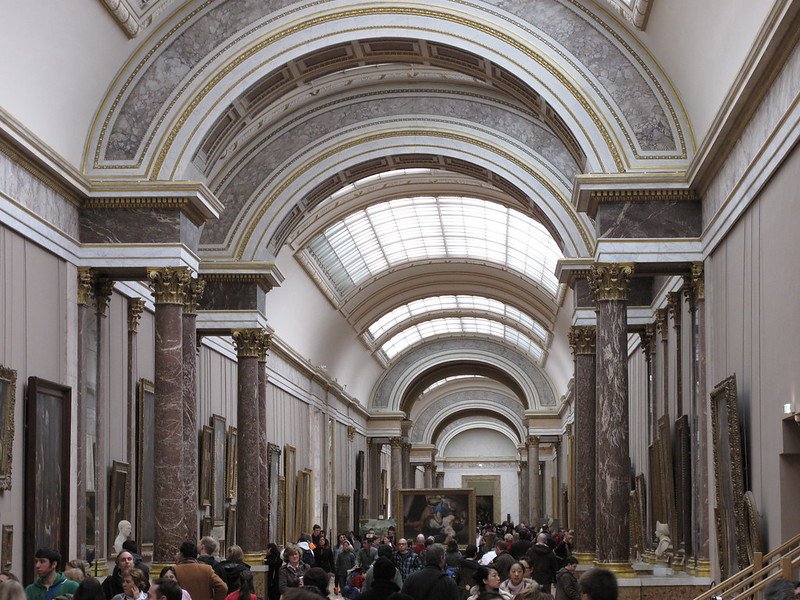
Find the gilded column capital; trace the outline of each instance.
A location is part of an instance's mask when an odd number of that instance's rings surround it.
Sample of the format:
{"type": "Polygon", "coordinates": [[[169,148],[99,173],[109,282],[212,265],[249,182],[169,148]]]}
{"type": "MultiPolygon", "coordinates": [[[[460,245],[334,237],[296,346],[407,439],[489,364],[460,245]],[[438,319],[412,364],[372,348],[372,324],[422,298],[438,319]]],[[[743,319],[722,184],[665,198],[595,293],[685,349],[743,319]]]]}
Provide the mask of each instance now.
{"type": "Polygon", "coordinates": [[[529,435],[527,438],[526,443],[526,447],[531,448],[529,447],[536,446],[538,447],[540,440],[540,436],[536,435],[529,435]]]}
{"type": "Polygon", "coordinates": [[[129,332],[136,332],[138,328],[138,324],[145,305],[145,301],[138,298],[133,298],[128,301],[128,328],[129,332]]]}
{"type": "Polygon", "coordinates": [[[668,335],[668,320],[667,309],[663,308],[655,310],[656,324],[657,328],[662,340],[666,340],[668,335]]]}
{"type": "Polygon", "coordinates": [[[656,329],[655,324],[650,323],[645,326],[639,333],[643,353],[647,356],[654,354],[656,349],[655,343],[656,335],[656,329]]]}
{"type": "Polygon", "coordinates": [[[196,315],[197,313],[199,301],[202,297],[207,282],[203,279],[197,278],[190,278],[187,284],[184,296],[183,309],[183,315],[196,315]]]}
{"type": "Polygon", "coordinates": [[[183,305],[188,284],[191,278],[189,268],[181,267],[148,268],[148,279],[155,298],[155,304],[174,304],[183,305]]]}
{"type": "Polygon", "coordinates": [[[704,263],[700,262],[692,263],[690,274],[684,276],[684,293],[687,300],[692,307],[697,300],[704,300],[705,296],[704,291],[704,263]]]}
{"type": "Polygon", "coordinates": [[[95,278],[94,294],[96,305],[96,311],[99,316],[105,316],[112,295],[114,282],[109,278],[100,276],[95,278]]]}
{"type": "Polygon", "coordinates": [[[681,323],[681,307],[680,292],[669,292],[667,295],[667,308],[673,320],[673,326],[676,330],[680,329],[681,323]]]}
{"type": "Polygon", "coordinates": [[[271,336],[265,330],[261,330],[261,335],[258,344],[258,358],[259,362],[266,362],[268,352],[271,346],[271,336]]]}
{"type": "Polygon", "coordinates": [[[634,270],[634,265],[630,263],[596,263],[591,266],[587,279],[589,287],[596,301],[622,301],[627,300],[630,280],[634,270]]]}
{"type": "Polygon", "coordinates": [[[263,330],[258,328],[250,329],[239,329],[232,332],[233,341],[237,351],[237,357],[258,357],[260,353],[260,349],[262,342],[263,330]]]}
{"type": "Polygon", "coordinates": [[[401,437],[393,437],[389,438],[389,443],[392,449],[397,449],[401,448],[403,441],[401,437]]]}
{"type": "Polygon", "coordinates": [[[78,267],[77,272],[78,279],[77,294],[77,304],[86,306],[92,304],[93,300],[95,276],[92,268],[88,267],[78,267]]]}
{"type": "Polygon", "coordinates": [[[596,350],[596,330],[595,326],[571,326],[568,332],[568,337],[570,346],[574,355],[594,355],[596,350]]]}
{"type": "Polygon", "coordinates": [[[356,427],[352,425],[348,425],[347,428],[347,434],[348,440],[352,442],[354,439],[356,432],[356,427]]]}
{"type": "Polygon", "coordinates": [[[435,469],[435,464],[432,462],[424,462],[422,464],[425,471],[429,471],[431,472],[435,469]]]}

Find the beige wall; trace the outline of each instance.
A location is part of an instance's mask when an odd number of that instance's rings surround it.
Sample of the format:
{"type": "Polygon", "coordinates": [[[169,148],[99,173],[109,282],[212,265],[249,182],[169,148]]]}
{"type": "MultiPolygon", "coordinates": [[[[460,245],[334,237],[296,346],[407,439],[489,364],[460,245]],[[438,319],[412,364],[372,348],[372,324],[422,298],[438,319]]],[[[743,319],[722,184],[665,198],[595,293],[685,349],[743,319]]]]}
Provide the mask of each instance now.
{"type": "Polygon", "coordinates": [[[706,263],[706,293],[708,309],[707,333],[709,342],[709,389],[728,375],[736,374],[741,418],[750,466],[750,488],[754,491],[758,509],[764,516],[767,548],[773,548],[800,530],[800,513],[797,509],[797,491],[800,487],[800,457],[797,453],[800,430],[794,423],[784,426],[782,410],[784,403],[800,402],[800,320],[797,316],[800,294],[800,245],[796,242],[799,226],[797,186],[800,176],[800,151],[796,147],[776,175],[706,263]],[[794,454],[789,452],[794,443],[794,454]]]}

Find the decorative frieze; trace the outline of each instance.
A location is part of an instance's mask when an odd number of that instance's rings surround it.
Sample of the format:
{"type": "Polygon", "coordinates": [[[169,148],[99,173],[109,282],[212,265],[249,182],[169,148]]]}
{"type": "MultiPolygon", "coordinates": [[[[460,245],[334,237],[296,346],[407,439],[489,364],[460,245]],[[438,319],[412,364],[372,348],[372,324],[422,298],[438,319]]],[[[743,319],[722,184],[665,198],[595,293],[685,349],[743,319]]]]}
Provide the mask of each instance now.
{"type": "Polygon", "coordinates": [[[151,289],[153,291],[156,304],[175,304],[184,305],[186,293],[191,278],[189,269],[182,267],[165,267],[163,268],[153,268],[148,270],[148,277],[151,289]]]}
{"type": "Polygon", "coordinates": [[[128,300],[128,328],[129,332],[136,332],[141,315],[145,306],[145,301],[141,299],[136,298],[128,300]]]}
{"type": "Polygon", "coordinates": [[[241,329],[232,331],[232,336],[237,353],[237,357],[259,357],[263,343],[264,332],[262,329],[255,328],[251,329],[241,329]]]}
{"type": "Polygon", "coordinates": [[[569,328],[568,337],[570,346],[574,355],[589,354],[595,354],[596,348],[596,331],[594,326],[573,326],[569,328]]]}
{"type": "Polygon", "coordinates": [[[597,263],[591,266],[587,281],[594,297],[595,301],[622,301],[627,300],[630,280],[634,270],[634,265],[630,263],[597,263]]]}

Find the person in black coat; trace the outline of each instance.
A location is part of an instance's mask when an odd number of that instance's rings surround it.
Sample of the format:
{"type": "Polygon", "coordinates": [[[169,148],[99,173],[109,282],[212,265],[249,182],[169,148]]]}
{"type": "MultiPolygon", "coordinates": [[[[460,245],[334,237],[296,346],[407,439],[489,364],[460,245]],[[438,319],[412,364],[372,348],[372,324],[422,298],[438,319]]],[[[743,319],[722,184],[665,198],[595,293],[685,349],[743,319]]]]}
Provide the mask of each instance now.
{"type": "Polygon", "coordinates": [[[279,600],[280,596],[278,581],[279,572],[282,562],[279,549],[275,543],[269,543],[267,549],[267,553],[265,559],[265,564],[267,567],[267,600],[279,600]]]}
{"type": "MultiPolygon", "coordinates": [[[[244,562],[244,554],[240,546],[236,545],[231,545],[228,549],[226,555],[226,560],[218,563],[218,568],[223,574],[220,578],[228,585],[228,593],[238,591],[240,586],[240,576],[243,571],[250,571],[250,566],[244,562]]],[[[217,572],[217,567],[214,571],[217,572]]]]}
{"type": "Polygon", "coordinates": [[[433,543],[425,549],[425,567],[407,577],[404,583],[402,592],[411,596],[416,600],[458,600],[458,591],[455,581],[444,572],[445,560],[445,548],[440,544],[433,543]]]}
{"type": "Polygon", "coordinates": [[[550,593],[551,586],[555,581],[555,575],[559,568],[559,562],[551,547],[547,545],[547,537],[544,533],[540,533],[537,537],[537,543],[528,550],[527,557],[531,566],[533,579],[539,583],[545,593],[550,593]]]}
{"type": "Polygon", "coordinates": [[[360,596],[360,600],[385,600],[391,595],[399,591],[399,588],[394,581],[396,569],[393,563],[385,557],[380,557],[375,562],[373,566],[373,580],[369,590],[364,593],[360,596]]]}
{"type": "Polygon", "coordinates": [[[313,551],[316,566],[321,568],[329,575],[335,571],[335,565],[332,551],[326,538],[321,534],[319,537],[317,544],[313,551]]]}
{"type": "Polygon", "coordinates": [[[481,567],[477,560],[477,547],[471,543],[465,550],[465,557],[461,559],[456,577],[456,582],[461,600],[467,600],[470,596],[470,590],[474,583],[474,579],[475,573],[479,571],[481,567]]]}

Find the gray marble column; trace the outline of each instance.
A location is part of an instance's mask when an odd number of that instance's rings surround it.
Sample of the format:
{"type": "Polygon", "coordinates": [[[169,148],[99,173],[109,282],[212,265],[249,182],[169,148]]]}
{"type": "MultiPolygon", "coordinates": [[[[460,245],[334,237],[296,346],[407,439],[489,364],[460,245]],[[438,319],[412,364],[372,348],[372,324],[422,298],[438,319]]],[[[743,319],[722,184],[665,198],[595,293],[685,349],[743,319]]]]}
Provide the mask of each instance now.
{"type": "Polygon", "coordinates": [[[436,474],[436,478],[435,487],[439,489],[445,488],[444,487],[444,481],[445,473],[442,471],[437,470],[436,474]]]}
{"type": "Polygon", "coordinates": [[[266,370],[267,356],[270,344],[270,336],[265,333],[262,337],[259,347],[258,368],[258,404],[260,455],[259,453],[261,486],[260,503],[261,533],[261,541],[260,548],[265,549],[269,540],[269,477],[267,427],[267,389],[268,383],[266,370]]]}
{"type": "Polygon", "coordinates": [[[541,499],[541,478],[539,472],[539,436],[529,436],[527,440],[528,460],[528,481],[529,511],[529,522],[538,528],[541,523],[542,514],[541,499]]]}
{"type": "Polygon", "coordinates": [[[633,272],[633,264],[597,263],[591,267],[588,281],[598,307],[596,337],[597,445],[596,536],[597,561],[620,577],[634,577],[630,564],[629,525],[630,463],[629,448],[627,331],[627,313],[626,304],[629,280],[633,272]]]}
{"type": "Polygon", "coordinates": [[[402,451],[402,438],[398,437],[393,437],[389,439],[391,451],[391,457],[390,490],[391,496],[390,503],[393,508],[393,517],[397,518],[397,507],[395,504],[398,498],[398,491],[402,486],[402,478],[403,466],[401,453],[402,451]]]}
{"type": "Polygon", "coordinates": [[[415,487],[414,474],[414,466],[411,462],[411,444],[405,441],[402,446],[403,476],[403,488],[411,488],[415,487]]]}
{"type": "Polygon", "coordinates": [[[233,332],[232,336],[237,352],[237,420],[239,455],[247,460],[239,460],[237,464],[237,543],[247,555],[260,551],[262,526],[260,493],[261,489],[260,468],[260,444],[258,396],[258,368],[259,348],[262,341],[263,329],[241,329],[233,332]]]}
{"type": "MultiPolygon", "coordinates": [[[[137,417],[136,406],[137,384],[139,379],[138,370],[138,354],[137,333],[140,317],[146,304],[143,299],[134,298],[128,300],[127,316],[128,322],[128,400],[127,413],[129,422],[126,452],[130,470],[129,482],[131,491],[130,496],[131,507],[136,507],[135,503],[137,484],[137,460],[136,445],[137,417]]],[[[136,521],[141,518],[134,508],[130,521],[136,532],[136,521]]]]}
{"type": "Polygon", "coordinates": [[[693,485],[692,502],[693,526],[692,547],[694,554],[693,574],[703,577],[711,577],[711,568],[709,556],[709,487],[708,448],[711,442],[707,435],[710,407],[706,391],[706,347],[705,322],[704,263],[694,263],[691,268],[691,275],[685,278],[685,289],[690,308],[692,335],[692,378],[693,382],[691,416],[693,448],[698,451],[692,453],[692,473],[693,485]]]}
{"type": "Polygon", "coordinates": [[[574,505],[575,523],[571,526],[575,531],[575,553],[582,564],[589,564],[596,558],[596,487],[597,483],[596,470],[596,334],[594,326],[572,326],[569,331],[569,340],[574,357],[575,431],[574,461],[575,465],[575,492],[574,505]]]}
{"type": "Polygon", "coordinates": [[[660,376],[662,389],[660,401],[655,417],[656,424],[655,425],[657,432],[658,424],[658,419],[668,413],[669,399],[669,362],[668,339],[669,326],[668,319],[668,310],[664,308],[656,310],[656,325],[662,348],[662,354],[663,358],[662,367],[662,372],[660,376]]]}
{"type": "Polygon", "coordinates": [[[182,319],[182,344],[183,364],[182,387],[183,409],[183,436],[184,518],[187,539],[193,540],[199,538],[198,517],[198,490],[199,486],[198,467],[197,389],[197,357],[198,349],[196,324],[198,304],[205,287],[205,280],[190,279],[184,299],[182,319]]]}
{"type": "Polygon", "coordinates": [[[424,483],[424,488],[434,488],[434,463],[430,462],[423,463],[424,483]]]}
{"type": "Polygon", "coordinates": [[[369,518],[377,518],[380,512],[381,496],[380,483],[381,463],[380,458],[382,445],[373,438],[367,438],[367,469],[368,473],[367,488],[369,491],[368,498],[367,515],[363,515],[369,518]]]}
{"type": "Polygon", "coordinates": [[[675,394],[676,400],[676,419],[685,414],[682,392],[682,314],[682,305],[679,292],[669,292],[667,296],[668,302],[668,309],[673,321],[673,329],[675,330],[676,348],[675,374],[676,388],[675,394]]]}
{"type": "Polygon", "coordinates": [[[97,558],[102,564],[110,549],[106,548],[108,535],[107,526],[108,520],[106,512],[108,504],[107,497],[108,478],[106,465],[110,462],[107,456],[108,451],[106,442],[109,425],[107,413],[108,395],[105,375],[109,344],[106,317],[113,289],[113,281],[105,277],[98,277],[95,282],[95,303],[97,324],[96,397],[96,405],[95,482],[96,489],[95,496],[96,505],[95,516],[95,550],[97,558]]]}
{"type": "Polygon", "coordinates": [[[91,269],[87,267],[79,267],[77,292],[78,316],[77,341],[78,346],[77,357],[77,441],[76,448],[77,458],[76,481],[77,492],[76,515],[77,523],[76,536],[78,557],[82,559],[86,557],[87,537],[86,532],[87,462],[86,433],[87,411],[86,403],[87,367],[87,328],[92,315],[93,293],[93,277],[91,269]]]}
{"type": "Polygon", "coordinates": [[[154,540],[153,563],[170,564],[186,534],[183,498],[185,488],[182,468],[175,468],[183,462],[183,375],[182,320],[183,305],[190,274],[186,268],[155,268],[149,270],[148,275],[154,294],[155,306],[155,345],[154,420],[159,430],[155,437],[154,450],[155,461],[154,470],[154,540]]]}
{"type": "Polygon", "coordinates": [[[527,447],[525,450],[525,457],[519,461],[519,511],[518,522],[528,522],[530,513],[528,487],[527,447]]]}

